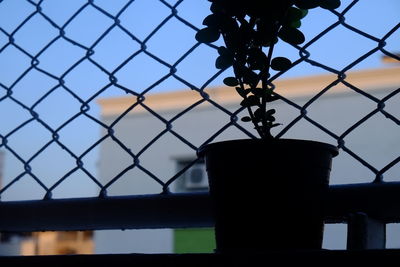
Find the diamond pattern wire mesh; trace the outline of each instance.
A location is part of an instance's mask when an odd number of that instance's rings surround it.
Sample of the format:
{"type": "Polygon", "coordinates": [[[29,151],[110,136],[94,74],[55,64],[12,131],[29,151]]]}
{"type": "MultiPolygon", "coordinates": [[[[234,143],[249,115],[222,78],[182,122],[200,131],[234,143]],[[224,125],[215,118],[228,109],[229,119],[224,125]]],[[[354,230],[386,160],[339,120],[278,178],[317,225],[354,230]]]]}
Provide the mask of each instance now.
{"type": "MultiPolygon", "coordinates": [[[[154,146],[168,133],[178,139],[195,154],[199,146],[173,128],[175,122],[204,103],[209,103],[225,115],[228,122],[209,137],[204,143],[210,142],[231,127],[235,127],[250,137],[256,137],[237,120],[242,109],[232,112],[207,94],[206,88],[221,82],[223,71],[218,71],[210,64],[214,59],[216,46],[196,43],[194,35],[201,26],[201,20],[208,12],[208,2],[201,3],[189,0],[169,1],[165,0],[153,1],[99,1],[9,1],[0,1],[0,102],[3,124],[0,130],[1,143],[0,148],[6,156],[6,164],[11,166],[6,168],[0,195],[5,200],[8,193],[13,192],[23,200],[23,194],[39,188],[38,198],[51,199],[53,193],[70,180],[78,179],[79,185],[73,191],[86,184],[95,185],[94,195],[106,196],[108,189],[124,175],[133,169],[159,184],[160,192],[168,192],[171,184],[183,173],[199,160],[195,160],[167,179],[161,178],[141,162],[141,156],[154,146]],[[115,127],[131,110],[143,108],[164,126],[153,138],[143,143],[141,150],[133,151],[115,132],[115,127]],[[198,93],[199,100],[168,118],[156,112],[146,101],[146,96],[158,90],[170,88],[170,84],[188,88],[198,93]],[[132,161],[107,182],[100,181],[94,165],[101,145],[106,142],[112,142],[128,155],[132,161]],[[122,94],[136,97],[130,107],[116,117],[111,124],[107,124],[99,118],[96,101],[101,98],[122,94]],[[136,75],[143,76],[140,86],[132,85],[136,75]],[[178,38],[180,32],[189,33],[171,44],[170,39],[178,38]],[[100,137],[92,130],[99,128],[106,133],[100,137]],[[207,57],[196,55],[203,50],[207,52],[207,57]],[[7,19],[7,14],[12,14],[13,20],[7,19]],[[209,62],[201,64],[208,56],[209,62]],[[162,48],[169,51],[161,53],[162,48]],[[24,186],[17,186],[24,181],[24,186]]],[[[382,182],[384,174],[399,164],[400,154],[382,168],[378,168],[349,147],[346,142],[348,136],[378,113],[382,114],[392,125],[400,126],[400,118],[386,109],[385,104],[391,101],[398,101],[400,88],[392,91],[381,99],[348,82],[345,77],[347,73],[379,53],[399,62],[399,56],[391,51],[399,33],[400,23],[396,22],[377,36],[354,26],[346,20],[361,2],[357,1],[344,1],[339,11],[328,12],[331,23],[302,46],[291,47],[298,55],[295,66],[312,66],[320,71],[335,74],[337,78],[302,106],[282,96],[281,100],[297,110],[299,115],[279,130],[276,136],[283,136],[301,121],[305,120],[337,141],[338,147],[352,159],[359,162],[375,175],[375,182],[382,182]],[[372,102],[376,107],[342,132],[334,132],[307,115],[307,110],[337,84],[343,84],[355,93],[372,102]],[[372,44],[369,49],[343,67],[337,68],[314,58],[310,49],[319,45],[326,36],[339,28],[344,29],[372,44]]],[[[284,77],[285,72],[278,72],[274,78],[284,77]]],[[[63,197],[74,197],[72,193],[63,197]]]]}

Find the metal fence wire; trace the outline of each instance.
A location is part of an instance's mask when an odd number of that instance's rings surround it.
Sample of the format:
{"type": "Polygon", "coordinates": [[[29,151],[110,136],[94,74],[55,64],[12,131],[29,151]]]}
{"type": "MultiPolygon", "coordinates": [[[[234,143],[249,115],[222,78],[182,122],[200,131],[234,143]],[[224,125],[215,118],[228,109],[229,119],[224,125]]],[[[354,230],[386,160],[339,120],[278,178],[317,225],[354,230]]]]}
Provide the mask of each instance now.
{"type": "MultiPolygon", "coordinates": [[[[196,163],[198,159],[189,162],[171,177],[161,177],[142,163],[141,156],[167,134],[174,136],[195,155],[200,146],[174,128],[175,122],[205,102],[227,115],[224,125],[204,140],[204,144],[214,140],[225,131],[233,127],[250,137],[255,137],[240,121],[242,108],[231,111],[212,98],[205,89],[220,82],[224,74],[213,66],[214,56],[217,46],[197,43],[194,37],[196,32],[200,29],[203,16],[208,14],[209,3],[205,1],[198,10],[199,1],[190,0],[116,1],[72,1],[28,0],[24,1],[2,0],[0,4],[0,104],[2,115],[1,140],[0,149],[5,157],[5,169],[0,195],[3,200],[8,200],[7,194],[20,194],[21,199],[33,188],[40,188],[38,198],[51,199],[60,186],[75,178],[87,181],[96,187],[96,195],[106,198],[108,189],[130,170],[136,169],[145,177],[158,183],[162,193],[169,193],[170,186],[183,173],[196,163]],[[115,133],[115,126],[137,107],[143,109],[165,127],[137,150],[133,149],[115,133]],[[181,111],[166,117],[147,104],[146,100],[148,95],[162,88],[175,89],[176,84],[198,93],[199,99],[181,111]],[[112,142],[130,156],[131,162],[106,182],[99,180],[94,159],[104,142],[112,142]],[[121,94],[133,96],[131,105],[108,125],[100,119],[97,104],[98,99],[121,94]],[[204,72],[189,59],[204,50],[210,59],[208,67],[204,72]],[[138,86],[131,86],[127,79],[134,80],[146,75],[148,81],[138,86]],[[178,41],[168,47],[168,52],[159,52],[168,45],[169,38],[176,38],[181,30],[182,36],[178,41]],[[43,169],[59,169],[49,175],[54,177],[47,181],[42,175],[43,169]],[[86,135],[94,129],[101,129],[105,134],[99,138],[97,130],[89,139],[86,135]],[[73,141],[83,139],[87,142],[78,148],[73,141]],[[51,151],[61,151],[59,158],[51,156],[51,151]],[[27,182],[27,190],[17,184],[27,182]],[[155,11],[155,7],[162,9],[161,14],[155,11]],[[179,53],[174,45],[182,47],[179,53]],[[87,84],[89,79],[97,84],[87,84]],[[189,74],[191,68],[197,68],[189,74]],[[147,3],[147,10],[142,9],[147,3]],[[73,78],[79,81],[72,83],[73,78]]],[[[283,136],[299,123],[306,121],[332,138],[343,153],[364,166],[375,176],[374,182],[383,182],[385,174],[400,163],[400,154],[379,168],[352,149],[346,142],[349,135],[378,114],[382,114],[387,121],[399,128],[400,118],[385,107],[390,101],[399,103],[400,89],[394,89],[382,98],[378,98],[347,80],[347,73],[361,65],[377,55],[383,55],[395,61],[400,61],[400,56],[394,52],[400,26],[398,21],[376,36],[351,24],[347,19],[358,6],[367,1],[344,1],[338,11],[323,11],[327,19],[324,28],[302,45],[289,48],[298,54],[294,66],[311,66],[320,72],[334,74],[336,79],[327,85],[304,104],[298,104],[281,95],[282,101],[296,109],[298,115],[290,122],[279,129],[278,136],[283,136]],[[337,84],[342,84],[365,100],[373,104],[373,108],[344,131],[337,132],[312,119],[306,112],[337,84]],[[323,43],[325,37],[338,29],[344,29],[354,37],[367,40],[371,46],[344,66],[336,67],[314,58],[311,48],[323,43]]],[[[293,70],[276,73],[274,80],[283,77],[293,70]]],[[[386,140],[370,140],[370,142],[383,142],[386,140]]]]}

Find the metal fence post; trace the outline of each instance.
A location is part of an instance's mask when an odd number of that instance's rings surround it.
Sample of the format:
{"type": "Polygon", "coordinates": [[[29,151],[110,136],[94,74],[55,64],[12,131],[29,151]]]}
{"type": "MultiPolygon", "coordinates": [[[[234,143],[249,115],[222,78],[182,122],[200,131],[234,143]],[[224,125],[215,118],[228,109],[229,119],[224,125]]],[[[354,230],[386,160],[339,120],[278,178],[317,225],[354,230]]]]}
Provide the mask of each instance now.
{"type": "Polygon", "coordinates": [[[348,222],[347,246],[347,250],[377,249],[384,249],[386,241],[386,224],[378,220],[371,218],[365,213],[358,212],[356,213],[350,214],[348,222]]]}

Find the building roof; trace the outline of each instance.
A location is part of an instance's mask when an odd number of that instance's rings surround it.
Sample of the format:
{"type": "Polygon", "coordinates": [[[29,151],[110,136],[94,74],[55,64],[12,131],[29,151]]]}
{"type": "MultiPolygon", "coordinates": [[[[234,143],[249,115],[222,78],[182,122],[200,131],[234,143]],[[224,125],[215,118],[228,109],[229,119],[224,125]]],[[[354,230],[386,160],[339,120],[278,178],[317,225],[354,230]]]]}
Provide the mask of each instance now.
{"type": "MultiPolygon", "coordinates": [[[[400,63],[399,60],[398,60],[393,57],[389,57],[391,56],[384,55],[382,58],[382,62],[387,63],[395,63],[399,64],[400,63]]],[[[393,55],[396,55],[394,56],[400,57],[400,53],[397,53],[393,55]]]]}
{"type": "MultiPolygon", "coordinates": [[[[371,91],[387,89],[394,89],[400,86],[400,67],[394,67],[347,72],[345,81],[365,91],[371,91]]],[[[281,79],[274,82],[276,88],[276,92],[286,97],[294,98],[311,96],[316,94],[337,80],[338,76],[334,74],[319,75],[297,78],[281,79]]],[[[179,91],[166,92],[146,95],[144,103],[149,106],[154,110],[158,112],[186,107],[202,99],[199,92],[192,90],[181,90],[179,91]]],[[[109,116],[121,114],[137,101],[137,97],[132,96],[106,98],[97,100],[101,107],[101,112],[102,116],[109,116]]],[[[230,87],[222,86],[208,88],[204,91],[209,95],[211,99],[218,103],[231,104],[240,102],[240,97],[234,89],[230,87]]],[[[339,83],[327,93],[332,94],[344,94],[351,91],[344,83],[339,83]]],[[[144,108],[139,105],[130,111],[132,113],[139,113],[144,111],[144,108]]]]}

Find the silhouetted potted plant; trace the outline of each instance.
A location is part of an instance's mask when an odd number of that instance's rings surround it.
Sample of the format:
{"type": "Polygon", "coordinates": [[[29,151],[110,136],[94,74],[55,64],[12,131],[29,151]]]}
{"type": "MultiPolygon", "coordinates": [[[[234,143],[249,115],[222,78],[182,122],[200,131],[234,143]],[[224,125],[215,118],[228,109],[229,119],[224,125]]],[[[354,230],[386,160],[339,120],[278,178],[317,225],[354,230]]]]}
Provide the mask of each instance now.
{"type": "Polygon", "coordinates": [[[329,184],[329,176],[332,158],[337,155],[337,148],[331,145],[314,141],[276,138],[271,134],[271,129],[279,125],[275,120],[275,110],[267,108],[269,103],[280,98],[274,94],[270,70],[287,71],[293,63],[285,57],[274,57],[274,46],[280,41],[299,46],[306,38],[299,29],[302,20],[307,14],[309,9],[320,7],[327,9],[334,9],[340,6],[340,0],[210,0],[211,4],[211,14],[204,19],[203,23],[206,27],[197,32],[196,39],[203,43],[213,43],[222,37],[225,45],[218,48],[216,67],[222,69],[233,67],[234,77],[224,78],[225,85],[234,87],[243,100],[241,104],[249,112],[241,121],[251,122],[261,139],[234,140],[209,144],[201,148],[199,154],[205,158],[210,186],[210,191],[215,210],[217,251],[222,252],[241,250],[292,249],[321,249],[323,229],[323,199],[329,184]]]}

